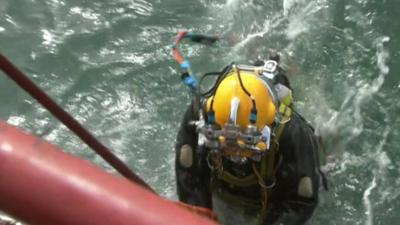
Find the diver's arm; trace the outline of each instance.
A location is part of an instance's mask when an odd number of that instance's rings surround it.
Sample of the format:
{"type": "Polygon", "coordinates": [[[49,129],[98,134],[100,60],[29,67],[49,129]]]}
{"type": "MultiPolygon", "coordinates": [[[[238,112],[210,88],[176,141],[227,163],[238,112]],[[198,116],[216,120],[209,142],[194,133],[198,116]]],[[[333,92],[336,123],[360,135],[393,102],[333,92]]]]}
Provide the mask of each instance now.
{"type": "Polygon", "coordinates": [[[285,155],[282,157],[286,157],[286,164],[285,171],[288,175],[283,184],[286,193],[281,203],[281,215],[279,219],[272,224],[277,225],[303,225],[309,219],[318,203],[319,178],[318,167],[319,167],[318,158],[319,145],[313,130],[301,116],[296,113],[294,113],[284,132],[280,143],[285,155]]]}
{"type": "Polygon", "coordinates": [[[205,161],[205,157],[197,149],[198,136],[196,132],[196,127],[192,122],[198,119],[198,117],[191,104],[185,114],[181,125],[178,134],[175,149],[175,167],[177,186],[177,190],[180,201],[193,205],[209,208],[211,208],[211,196],[209,190],[209,181],[210,171],[205,161]]]}
{"type": "Polygon", "coordinates": [[[291,90],[293,90],[290,84],[286,71],[279,67],[278,70],[278,74],[275,75],[273,81],[275,85],[277,84],[281,84],[285,86],[291,90]]]}

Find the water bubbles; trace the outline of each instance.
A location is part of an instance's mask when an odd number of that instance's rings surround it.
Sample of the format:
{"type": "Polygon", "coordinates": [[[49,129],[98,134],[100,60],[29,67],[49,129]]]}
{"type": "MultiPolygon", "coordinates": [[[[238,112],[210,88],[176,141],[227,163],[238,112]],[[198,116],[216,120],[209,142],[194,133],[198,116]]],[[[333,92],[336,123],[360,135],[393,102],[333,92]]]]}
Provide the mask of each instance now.
{"type": "MultiPolygon", "coordinates": [[[[289,22],[288,26],[286,30],[287,35],[288,39],[293,40],[301,34],[305,33],[310,30],[315,28],[317,24],[313,21],[318,17],[316,17],[317,13],[323,13],[320,11],[324,9],[322,2],[311,1],[307,2],[308,1],[288,0],[283,1],[283,13],[289,22]]],[[[319,18],[318,20],[318,24],[322,24],[324,21],[319,18]]]]}
{"type": "Polygon", "coordinates": [[[14,21],[10,15],[5,15],[5,21],[6,21],[11,24],[15,26],[16,28],[17,26],[16,22],[14,22],[14,21]]]}
{"type": "Polygon", "coordinates": [[[31,52],[30,57],[31,55],[32,60],[36,60],[37,54],[35,52],[31,52]]]}
{"type": "Polygon", "coordinates": [[[106,21],[100,13],[94,10],[89,8],[73,7],[72,7],[68,13],[74,16],[77,15],[81,16],[84,20],[79,20],[79,18],[76,18],[77,21],[79,21],[79,24],[88,24],[87,30],[91,30],[94,28],[98,28],[103,26],[107,27],[109,26],[108,21],[106,21]]]}
{"type": "Polygon", "coordinates": [[[106,57],[107,56],[116,54],[116,51],[113,49],[103,48],[101,49],[100,50],[99,55],[103,57],[106,57]]]}
{"type": "Polygon", "coordinates": [[[386,63],[390,55],[389,54],[388,50],[385,49],[383,44],[390,41],[390,37],[386,36],[382,36],[384,37],[380,37],[377,41],[376,47],[377,49],[376,53],[377,61],[377,65],[379,69],[381,74],[385,75],[389,72],[389,68],[386,63]]]}
{"type": "Polygon", "coordinates": [[[152,4],[146,1],[133,1],[129,6],[128,4],[128,8],[133,9],[137,14],[145,16],[151,16],[153,11],[153,7],[152,4]]]}
{"type": "Polygon", "coordinates": [[[368,225],[372,225],[373,223],[373,215],[371,203],[370,198],[369,198],[372,191],[377,185],[375,177],[374,177],[372,181],[370,186],[364,191],[363,197],[364,205],[366,209],[365,214],[367,217],[366,221],[367,220],[365,224],[368,225]]]}
{"type": "Polygon", "coordinates": [[[296,37],[302,33],[306,32],[309,28],[309,26],[307,22],[305,20],[295,18],[297,19],[290,20],[290,22],[287,29],[287,36],[290,40],[294,40],[296,37]]]}
{"type": "Polygon", "coordinates": [[[65,4],[65,2],[58,0],[52,0],[47,3],[51,5],[54,7],[59,5],[64,6],[65,4]]]}
{"type": "Polygon", "coordinates": [[[388,168],[391,163],[391,159],[389,157],[386,152],[382,152],[378,155],[377,159],[379,166],[381,170],[385,170],[385,168],[388,168]]]}
{"type": "Polygon", "coordinates": [[[70,10],[71,14],[80,14],[82,11],[82,9],[78,7],[72,7],[70,10]]]}
{"type": "Polygon", "coordinates": [[[46,29],[41,29],[42,37],[43,40],[42,43],[47,50],[52,53],[54,53],[56,52],[56,48],[58,44],[62,43],[61,37],[57,36],[56,37],[55,31],[51,31],[46,29]]]}
{"type": "Polygon", "coordinates": [[[54,35],[47,30],[46,29],[42,29],[41,32],[42,32],[42,36],[43,40],[42,44],[47,45],[51,45],[54,40],[54,35]]]}
{"type": "Polygon", "coordinates": [[[287,16],[288,14],[290,9],[291,9],[295,2],[295,0],[284,0],[283,3],[283,8],[284,16],[287,16]]]}
{"type": "Polygon", "coordinates": [[[235,8],[239,7],[240,3],[240,0],[227,0],[226,5],[226,7],[228,7],[232,9],[237,9],[235,8]]]}
{"type": "Polygon", "coordinates": [[[7,121],[7,123],[8,123],[15,126],[19,126],[23,123],[24,123],[26,119],[25,120],[25,116],[21,115],[22,116],[10,116],[7,121]]]}

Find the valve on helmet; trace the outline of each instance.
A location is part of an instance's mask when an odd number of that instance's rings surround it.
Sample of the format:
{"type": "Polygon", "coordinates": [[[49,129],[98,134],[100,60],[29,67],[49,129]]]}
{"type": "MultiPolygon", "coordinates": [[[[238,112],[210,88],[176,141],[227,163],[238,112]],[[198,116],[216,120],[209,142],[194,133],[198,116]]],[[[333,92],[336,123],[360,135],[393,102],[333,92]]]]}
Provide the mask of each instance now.
{"type": "Polygon", "coordinates": [[[262,74],[265,77],[269,79],[273,79],[276,74],[277,74],[278,70],[278,62],[274,60],[267,60],[264,65],[263,67],[262,74]]]}

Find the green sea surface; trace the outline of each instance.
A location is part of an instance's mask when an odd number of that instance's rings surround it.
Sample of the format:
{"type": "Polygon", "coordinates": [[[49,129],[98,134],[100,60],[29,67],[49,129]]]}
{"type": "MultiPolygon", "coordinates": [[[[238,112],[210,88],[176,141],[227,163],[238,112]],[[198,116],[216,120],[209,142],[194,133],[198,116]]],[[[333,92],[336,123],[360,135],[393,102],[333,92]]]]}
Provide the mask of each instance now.
{"type": "MultiPolygon", "coordinates": [[[[222,40],[213,47],[185,44],[184,53],[191,60],[195,74],[221,70],[229,62],[250,63],[258,58],[266,58],[270,49],[278,50],[297,65],[297,73],[290,78],[294,91],[296,108],[318,129],[327,147],[323,167],[329,180],[329,191],[320,191],[320,203],[309,224],[318,225],[398,225],[400,220],[400,148],[400,100],[400,5],[398,0],[225,0],[95,0],[89,1],[67,0],[0,0],[0,51],[19,67],[57,102],[70,113],[159,193],[166,198],[177,199],[174,172],[174,142],[182,115],[191,98],[190,93],[180,80],[178,66],[171,56],[171,47],[177,32],[184,29],[200,33],[221,35],[222,40]]],[[[66,151],[95,163],[112,172],[116,172],[34,100],[0,72],[0,118],[61,147],[66,151]]]]}

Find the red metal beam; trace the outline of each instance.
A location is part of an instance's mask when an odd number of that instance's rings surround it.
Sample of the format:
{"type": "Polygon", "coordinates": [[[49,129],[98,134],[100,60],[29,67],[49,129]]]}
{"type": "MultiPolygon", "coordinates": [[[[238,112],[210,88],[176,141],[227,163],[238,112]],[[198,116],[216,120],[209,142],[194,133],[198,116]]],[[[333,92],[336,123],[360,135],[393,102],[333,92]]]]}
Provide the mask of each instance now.
{"type": "Polygon", "coordinates": [[[86,225],[90,224],[97,225],[108,225],[112,224],[125,225],[168,225],[172,224],[177,225],[216,225],[212,221],[200,217],[180,207],[172,202],[163,199],[146,189],[121,177],[117,177],[105,172],[97,166],[62,151],[55,146],[28,134],[24,133],[0,120],[0,210],[31,225],[86,225]]]}

